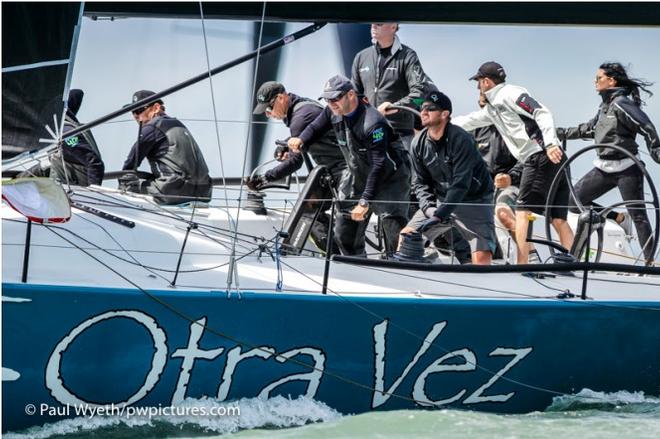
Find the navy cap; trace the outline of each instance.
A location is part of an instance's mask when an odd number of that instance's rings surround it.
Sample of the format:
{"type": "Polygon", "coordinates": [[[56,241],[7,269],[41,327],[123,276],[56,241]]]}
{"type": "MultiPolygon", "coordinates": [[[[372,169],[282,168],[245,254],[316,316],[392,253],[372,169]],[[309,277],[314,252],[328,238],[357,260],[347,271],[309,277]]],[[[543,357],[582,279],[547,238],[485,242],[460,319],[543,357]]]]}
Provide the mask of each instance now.
{"type": "Polygon", "coordinates": [[[344,76],[339,74],[332,77],[327,81],[324,87],[323,92],[320,98],[327,99],[335,99],[351,90],[356,90],[351,80],[344,76]]]}
{"type": "Polygon", "coordinates": [[[479,68],[476,74],[469,78],[469,80],[476,80],[480,78],[492,78],[499,79],[504,81],[506,77],[506,73],[503,67],[498,63],[493,61],[489,61],[482,64],[479,68]]]}
{"type": "Polygon", "coordinates": [[[448,96],[443,93],[439,91],[432,91],[427,94],[424,99],[424,102],[431,102],[437,107],[442,110],[447,110],[450,114],[452,111],[452,105],[451,101],[448,96]]]}
{"type": "MultiPolygon", "coordinates": [[[[130,105],[147,98],[156,94],[155,92],[148,90],[139,90],[134,93],[132,97],[131,104],[126,105],[130,105]]],[[[152,103],[152,104],[157,102],[163,105],[163,101],[159,99],[152,103]]]]}
{"type": "Polygon", "coordinates": [[[274,81],[267,81],[260,86],[257,92],[256,97],[257,102],[258,102],[253,111],[253,114],[263,114],[266,110],[270,104],[270,103],[277,95],[285,92],[285,87],[281,83],[274,81]]]}

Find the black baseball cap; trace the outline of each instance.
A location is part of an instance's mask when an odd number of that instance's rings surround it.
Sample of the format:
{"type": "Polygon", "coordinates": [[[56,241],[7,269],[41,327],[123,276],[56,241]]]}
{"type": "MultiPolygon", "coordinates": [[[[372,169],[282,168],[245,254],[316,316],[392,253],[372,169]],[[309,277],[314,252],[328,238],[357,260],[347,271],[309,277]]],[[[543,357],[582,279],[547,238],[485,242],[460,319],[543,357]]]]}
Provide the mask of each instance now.
{"type": "Polygon", "coordinates": [[[253,110],[253,114],[263,114],[266,110],[272,100],[279,94],[285,92],[285,87],[281,83],[274,81],[267,81],[260,86],[257,92],[256,96],[257,104],[253,110]]]}
{"type": "Polygon", "coordinates": [[[489,61],[482,64],[479,68],[476,74],[469,78],[469,80],[476,80],[480,78],[492,78],[499,79],[504,81],[506,77],[506,73],[503,67],[498,63],[493,61],[489,61]]]}
{"type": "MultiPolygon", "coordinates": [[[[155,92],[148,90],[139,90],[134,93],[132,97],[131,102],[130,104],[126,104],[124,107],[131,105],[137,102],[147,98],[156,94],[155,92]]],[[[159,99],[148,105],[152,105],[154,103],[159,103],[162,105],[164,105],[163,101],[159,99]]]]}
{"type": "Polygon", "coordinates": [[[328,80],[324,86],[323,92],[319,99],[335,99],[351,90],[354,90],[355,88],[351,80],[346,77],[339,74],[332,77],[328,80]]]}
{"type": "Polygon", "coordinates": [[[430,102],[440,109],[449,111],[449,113],[452,113],[452,103],[449,97],[443,93],[439,91],[432,91],[427,94],[424,99],[424,102],[430,102]]]}

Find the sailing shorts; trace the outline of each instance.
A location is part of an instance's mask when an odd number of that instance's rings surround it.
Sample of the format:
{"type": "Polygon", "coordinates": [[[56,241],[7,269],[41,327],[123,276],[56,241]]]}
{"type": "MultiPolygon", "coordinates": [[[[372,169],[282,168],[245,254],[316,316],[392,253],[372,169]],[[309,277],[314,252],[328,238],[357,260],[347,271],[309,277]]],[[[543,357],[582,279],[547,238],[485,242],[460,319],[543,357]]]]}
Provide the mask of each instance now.
{"type": "MultiPolygon", "coordinates": [[[[467,205],[460,205],[455,208],[451,215],[451,221],[446,223],[441,223],[424,232],[425,239],[432,243],[439,236],[449,230],[454,225],[461,235],[468,241],[472,252],[479,251],[489,251],[494,254],[496,247],[496,238],[494,224],[494,208],[492,202],[492,192],[480,200],[472,201],[467,205]]],[[[417,229],[428,219],[421,210],[418,210],[406,226],[417,229]]]]}
{"type": "Polygon", "coordinates": [[[550,187],[562,163],[555,164],[550,161],[545,151],[539,151],[528,158],[524,164],[520,184],[520,188],[516,208],[518,210],[528,210],[541,215],[545,215],[545,206],[547,201],[553,206],[550,211],[552,219],[566,219],[568,210],[569,191],[566,178],[562,176],[556,188],[555,195],[552,200],[547,200],[549,192],[550,187]]]}

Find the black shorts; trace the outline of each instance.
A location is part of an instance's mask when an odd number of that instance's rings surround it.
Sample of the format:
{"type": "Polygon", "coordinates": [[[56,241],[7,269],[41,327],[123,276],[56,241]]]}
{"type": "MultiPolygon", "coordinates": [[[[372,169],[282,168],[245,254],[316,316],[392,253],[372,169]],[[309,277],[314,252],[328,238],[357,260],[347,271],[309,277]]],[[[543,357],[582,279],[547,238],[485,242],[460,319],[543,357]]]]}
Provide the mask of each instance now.
{"type": "Polygon", "coordinates": [[[546,202],[556,207],[551,208],[550,214],[551,218],[566,219],[568,210],[567,206],[569,201],[569,188],[565,177],[561,178],[557,186],[553,200],[547,200],[552,182],[561,165],[552,163],[548,157],[545,151],[541,151],[529,157],[524,164],[519,188],[520,190],[517,202],[517,209],[528,210],[541,215],[545,215],[545,208],[546,202]]]}

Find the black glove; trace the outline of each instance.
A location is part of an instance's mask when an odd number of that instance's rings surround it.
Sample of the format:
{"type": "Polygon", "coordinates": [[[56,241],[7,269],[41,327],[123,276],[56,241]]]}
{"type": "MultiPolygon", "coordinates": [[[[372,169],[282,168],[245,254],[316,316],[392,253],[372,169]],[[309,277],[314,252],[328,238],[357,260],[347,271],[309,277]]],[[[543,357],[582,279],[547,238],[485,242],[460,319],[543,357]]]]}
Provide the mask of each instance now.
{"type": "Polygon", "coordinates": [[[652,158],[655,162],[660,164],[660,146],[659,146],[650,150],[650,153],[652,158]]]}
{"type": "Polygon", "coordinates": [[[435,226],[441,224],[449,224],[449,219],[447,218],[442,218],[442,219],[435,216],[431,216],[431,217],[422,223],[422,225],[418,227],[417,231],[421,233],[423,233],[435,226]]]}
{"type": "Polygon", "coordinates": [[[274,158],[280,161],[284,160],[281,158],[283,154],[289,151],[289,148],[286,142],[287,141],[281,141],[277,140],[276,143],[277,146],[274,152],[274,158]]]}
{"type": "Polygon", "coordinates": [[[258,192],[265,186],[268,182],[267,178],[263,175],[257,175],[253,177],[245,177],[244,181],[246,185],[251,191],[258,192]]]}
{"type": "Polygon", "coordinates": [[[118,189],[122,191],[140,193],[140,187],[141,185],[140,180],[135,171],[126,171],[124,174],[118,177],[118,189]]]}
{"type": "Polygon", "coordinates": [[[556,132],[558,139],[562,142],[566,140],[566,129],[564,128],[558,127],[557,129],[556,127],[556,132]]]}

